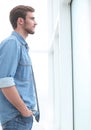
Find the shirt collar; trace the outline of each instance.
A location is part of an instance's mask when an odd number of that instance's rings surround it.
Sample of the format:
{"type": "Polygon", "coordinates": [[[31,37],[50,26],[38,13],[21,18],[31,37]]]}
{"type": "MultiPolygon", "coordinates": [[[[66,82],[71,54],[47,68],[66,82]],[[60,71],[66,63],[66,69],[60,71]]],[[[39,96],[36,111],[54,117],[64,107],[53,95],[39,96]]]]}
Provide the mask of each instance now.
{"type": "Polygon", "coordinates": [[[18,33],[14,31],[13,30],[12,35],[16,36],[21,43],[22,44],[28,49],[29,49],[28,45],[24,38],[18,33]]]}

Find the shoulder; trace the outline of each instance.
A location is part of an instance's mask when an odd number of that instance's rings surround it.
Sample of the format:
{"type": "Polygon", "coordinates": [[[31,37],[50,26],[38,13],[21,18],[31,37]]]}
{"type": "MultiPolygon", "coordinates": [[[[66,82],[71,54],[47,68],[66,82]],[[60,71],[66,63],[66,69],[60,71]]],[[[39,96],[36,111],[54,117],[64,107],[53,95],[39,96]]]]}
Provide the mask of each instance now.
{"type": "Polygon", "coordinates": [[[3,40],[0,44],[0,49],[10,49],[8,50],[12,49],[15,50],[20,48],[20,45],[16,37],[13,36],[9,36],[9,37],[3,40]]]}

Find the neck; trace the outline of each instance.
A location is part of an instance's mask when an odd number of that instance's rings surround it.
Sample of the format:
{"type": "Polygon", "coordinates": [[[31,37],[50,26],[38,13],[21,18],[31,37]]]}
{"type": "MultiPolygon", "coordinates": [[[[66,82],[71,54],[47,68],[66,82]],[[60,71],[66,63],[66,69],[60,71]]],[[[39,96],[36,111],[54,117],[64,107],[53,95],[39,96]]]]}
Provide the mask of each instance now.
{"type": "Polygon", "coordinates": [[[27,33],[20,29],[15,29],[15,31],[21,35],[24,39],[26,39],[28,35],[27,33]]]}

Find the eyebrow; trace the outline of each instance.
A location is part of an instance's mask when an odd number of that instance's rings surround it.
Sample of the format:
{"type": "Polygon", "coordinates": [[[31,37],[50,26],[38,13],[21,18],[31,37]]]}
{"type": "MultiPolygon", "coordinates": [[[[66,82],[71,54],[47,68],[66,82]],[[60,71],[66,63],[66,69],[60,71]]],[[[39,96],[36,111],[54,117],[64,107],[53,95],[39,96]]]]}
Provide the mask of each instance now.
{"type": "Polygon", "coordinates": [[[30,17],[30,19],[34,20],[36,18],[34,17],[30,17]]]}

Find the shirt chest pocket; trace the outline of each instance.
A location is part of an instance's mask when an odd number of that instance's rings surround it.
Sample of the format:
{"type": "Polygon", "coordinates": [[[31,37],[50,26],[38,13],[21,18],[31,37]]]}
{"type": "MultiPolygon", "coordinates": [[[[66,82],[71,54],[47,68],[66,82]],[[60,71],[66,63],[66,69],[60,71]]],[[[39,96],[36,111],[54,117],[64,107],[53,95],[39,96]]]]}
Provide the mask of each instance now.
{"type": "Polygon", "coordinates": [[[30,81],[31,80],[32,70],[32,66],[31,61],[28,55],[22,55],[22,56],[19,62],[16,75],[16,78],[22,81],[30,81]]]}

